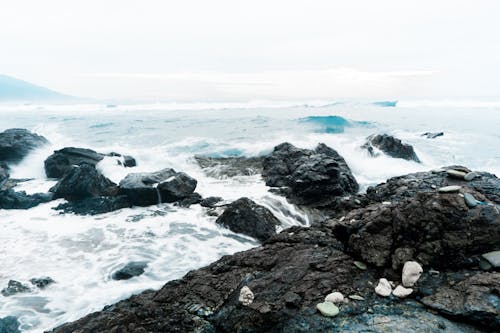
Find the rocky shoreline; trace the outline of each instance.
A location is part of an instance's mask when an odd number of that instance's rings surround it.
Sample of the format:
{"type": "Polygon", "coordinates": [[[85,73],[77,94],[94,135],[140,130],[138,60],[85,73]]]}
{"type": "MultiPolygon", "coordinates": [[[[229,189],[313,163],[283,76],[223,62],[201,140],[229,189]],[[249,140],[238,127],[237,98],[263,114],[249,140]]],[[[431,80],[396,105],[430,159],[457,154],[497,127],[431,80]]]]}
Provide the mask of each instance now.
{"type": "MultiPolygon", "coordinates": [[[[54,333],[85,332],[351,332],[485,332],[500,330],[500,180],[493,174],[472,171],[462,166],[453,166],[391,178],[384,183],[368,188],[365,194],[357,194],[359,187],[346,162],[334,149],[322,144],[311,150],[298,148],[283,142],[271,154],[258,158],[218,158],[196,157],[201,168],[216,178],[260,173],[270,189],[310,212],[314,222],[311,227],[293,227],[276,234],[277,220],[270,211],[244,197],[228,205],[220,198],[203,198],[195,192],[197,181],[185,173],[166,168],[152,173],[131,173],[116,185],[97,171],[96,164],[106,157],[114,158],[125,167],[134,167],[134,158],[115,153],[103,154],[80,148],[66,148],[57,152],[46,160],[46,171],[60,180],[48,193],[29,195],[14,191],[8,172],[9,159],[0,165],[0,208],[26,208],[60,197],[69,201],[56,209],[77,214],[98,214],[126,207],[169,202],[184,206],[200,204],[218,216],[217,223],[239,233],[243,233],[261,241],[262,246],[222,258],[207,267],[189,272],[181,279],[168,282],[158,291],[147,291],[50,331],[54,333]]],[[[383,140],[367,139],[383,153],[394,147],[395,157],[404,149],[404,157],[419,162],[411,147],[392,137],[382,136],[383,140]]],[[[131,278],[144,272],[145,263],[131,263],[116,274],[118,278],[131,278]]],[[[0,332],[18,332],[14,317],[0,318],[0,332]]],[[[46,141],[33,144],[33,150],[46,141]]]]}

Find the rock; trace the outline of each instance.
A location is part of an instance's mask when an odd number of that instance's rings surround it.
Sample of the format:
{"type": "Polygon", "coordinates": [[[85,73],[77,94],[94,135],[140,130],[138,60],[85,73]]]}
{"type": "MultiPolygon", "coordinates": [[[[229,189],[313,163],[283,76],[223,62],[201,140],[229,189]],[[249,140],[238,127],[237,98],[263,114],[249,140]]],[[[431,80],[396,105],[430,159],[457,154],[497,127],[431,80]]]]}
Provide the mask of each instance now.
{"type": "Polygon", "coordinates": [[[377,156],[374,147],[380,150],[389,156],[396,158],[400,158],[413,161],[420,163],[420,161],[415,152],[412,146],[407,144],[403,144],[400,140],[392,136],[385,134],[380,134],[376,135],[372,135],[367,138],[367,142],[361,148],[368,150],[371,156],[377,156]]]}
{"type": "Polygon", "coordinates": [[[133,205],[140,206],[147,206],[157,204],[163,201],[159,190],[156,188],[158,184],[176,175],[176,171],[170,168],[166,168],[156,172],[150,173],[133,173],[129,174],[121,181],[119,185],[123,193],[128,196],[133,205]]]}
{"type": "Polygon", "coordinates": [[[462,171],[451,169],[447,169],[449,170],[446,170],[447,175],[452,178],[463,179],[468,174],[462,171]]]}
{"type": "Polygon", "coordinates": [[[206,174],[211,177],[218,178],[241,176],[248,176],[258,174],[262,172],[262,165],[263,157],[207,157],[198,155],[194,157],[196,161],[206,174]]]}
{"type": "Polygon", "coordinates": [[[237,233],[241,233],[255,238],[260,241],[264,241],[276,234],[276,226],[280,225],[279,220],[273,215],[271,211],[264,207],[259,205],[247,198],[241,198],[228,205],[224,212],[215,222],[224,226],[237,233]]]}
{"type": "Polygon", "coordinates": [[[472,194],[468,193],[464,193],[464,201],[469,208],[472,208],[476,207],[479,203],[472,194]]]}
{"type": "Polygon", "coordinates": [[[42,203],[52,201],[53,197],[52,193],[37,193],[32,195],[28,195],[25,191],[21,191],[17,192],[12,189],[0,191],[0,209],[28,209],[36,206],[42,203]]]}
{"type": "Polygon", "coordinates": [[[422,274],[423,270],[422,266],[418,263],[414,261],[408,261],[404,264],[402,272],[402,283],[404,287],[410,287],[414,285],[418,280],[422,274]]]}
{"type": "Polygon", "coordinates": [[[134,262],[130,262],[120,269],[114,272],[111,276],[113,280],[127,280],[132,278],[138,276],[142,275],[144,273],[145,269],[148,265],[147,262],[141,261],[132,261],[134,262]]]}
{"type": "Polygon", "coordinates": [[[245,306],[249,306],[253,302],[254,298],[254,294],[253,293],[248,286],[243,286],[240,291],[239,299],[238,299],[241,304],[245,306]]]}
{"type": "Polygon", "coordinates": [[[327,301],[317,304],[317,308],[323,316],[329,317],[333,317],[338,315],[339,313],[339,308],[332,303],[327,301]]]}
{"type": "Polygon", "coordinates": [[[492,266],[496,268],[500,267],[500,250],[496,250],[498,251],[494,251],[482,254],[482,257],[488,261],[492,266]]]}
{"type": "Polygon", "coordinates": [[[0,162],[0,187],[1,189],[3,184],[9,177],[8,166],[4,163],[1,160],[0,162]]]}
{"type": "Polygon", "coordinates": [[[183,198],[178,200],[177,205],[178,203],[178,206],[187,208],[191,206],[192,205],[201,203],[202,199],[203,200],[202,196],[198,193],[192,193],[186,197],[183,198]]]}
{"type": "Polygon", "coordinates": [[[467,181],[471,181],[476,178],[481,176],[478,174],[480,173],[474,172],[469,172],[465,174],[464,179],[467,181]]]}
{"type": "Polygon", "coordinates": [[[123,195],[119,195],[114,197],[92,197],[60,204],[53,209],[62,211],[65,213],[72,213],[80,215],[94,215],[106,213],[115,211],[120,209],[133,207],[127,196],[123,195]]]}
{"type": "Polygon", "coordinates": [[[354,294],[353,295],[349,295],[348,298],[353,300],[360,301],[364,301],[365,299],[364,297],[354,294]]]}
{"type": "Polygon", "coordinates": [[[16,163],[20,161],[33,150],[42,146],[48,144],[48,140],[42,136],[40,136],[25,129],[19,129],[15,128],[6,130],[0,134],[0,161],[11,163],[16,163]]]}
{"type": "Polygon", "coordinates": [[[197,185],[197,181],[193,178],[183,172],[179,172],[158,184],[157,189],[159,189],[162,198],[162,202],[174,202],[187,197],[191,195],[194,191],[197,185]]]}
{"type": "Polygon", "coordinates": [[[54,151],[55,152],[44,161],[45,171],[48,178],[60,178],[75,165],[80,165],[84,163],[95,166],[107,156],[114,157],[121,157],[117,161],[117,163],[126,167],[131,167],[136,166],[136,162],[134,158],[126,155],[124,156],[118,153],[114,153],[105,154],[99,153],[93,150],[84,148],[67,147],[60,150],[54,151]]]}
{"type": "Polygon", "coordinates": [[[202,207],[211,208],[215,208],[219,202],[223,201],[223,198],[219,197],[207,197],[209,198],[204,198],[200,203],[200,204],[202,207]]]}
{"type": "Polygon", "coordinates": [[[360,261],[354,261],[353,264],[358,268],[361,270],[365,270],[367,269],[367,265],[364,263],[360,261]]]}
{"type": "Polygon", "coordinates": [[[336,303],[340,303],[344,302],[344,297],[342,293],[338,292],[332,292],[325,297],[325,301],[328,302],[330,302],[334,304],[336,303]]]}
{"type": "Polygon", "coordinates": [[[20,333],[21,331],[19,330],[20,324],[16,317],[12,316],[6,316],[8,317],[0,318],[0,333],[20,333]]]}
{"type": "Polygon", "coordinates": [[[359,187],[346,162],[336,151],[323,144],[319,144],[314,150],[300,149],[288,143],[284,143],[275,147],[272,153],[263,160],[263,176],[267,186],[275,187],[290,200],[294,203],[304,205],[320,205],[326,201],[331,201],[338,197],[349,195],[357,192],[359,187]]]}
{"type": "Polygon", "coordinates": [[[410,295],[413,291],[414,290],[410,288],[406,288],[400,285],[398,285],[392,292],[393,295],[399,298],[404,298],[410,295]]]}
{"type": "Polygon", "coordinates": [[[428,132],[421,134],[421,136],[425,136],[426,138],[433,139],[444,135],[444,132],[428,132]]]}
{"type": "Polygon", "coordinates": [[[387,279],[383,278],[382,277],[379,281],[378,285],[375,288],[375,292],[379,295],[385,297],[386,297],[390,296],[392,291],[392,287],[390,283],[387,279]]]}
{"type": "Polygon", "coordinates": [[[72,166],[58,182],[55,186],[50,189],[50,192],[54,193],[54,198],[63,198],[70,201],[83,199],[92,197],[107,196],[117,196],[119,191],[117,185],[99,173],[92,164],[83,163],[76,166],[72,166]]]}
{"type": "Polygon", "coordinates": [[[38,278],[34,278],[30,279],[30,283],[37,287],[41,289],[43,289],[49,285],[55,283],[55,282],[52,278],[48,277],[42,277],[38,278]]]}
{"type": "Polygon", "coordinates": [[[458,192],[460,191],[462,187],[461,186],[453,185],[451,186],[447,186],[439,188],[438,191],[441,193],[453,193],[458,192]]]}
{"type": "Polygon", "coordinates": [[[13,280],[9,280],[8,285],[6,288],[2,289],[0,293],[4,296],[6,297],[21,293],[29,292],[30,288],[20,282],[13,280]]]}
{"type": "Polygon", "coordinates": [[[488,327],[490,331],[496,331],[500,330],[500,321],[499,308],[500,297],[498,292],[500,289],[500,273],[496,272],[490,273],[478,273],[459,282],[452,285],[450,284],[439,287],[436,292],[429,296],[425,297],[421,300],[426,306],[447,316],[455,317],[456,319],[473,323],[488,327]]]}

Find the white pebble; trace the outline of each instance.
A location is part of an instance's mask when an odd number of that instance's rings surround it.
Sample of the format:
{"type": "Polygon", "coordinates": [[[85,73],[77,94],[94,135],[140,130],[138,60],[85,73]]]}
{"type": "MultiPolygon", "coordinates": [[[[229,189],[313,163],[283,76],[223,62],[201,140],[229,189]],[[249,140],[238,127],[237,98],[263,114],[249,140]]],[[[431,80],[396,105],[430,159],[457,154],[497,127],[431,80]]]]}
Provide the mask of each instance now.
{"type": "Polygon", "coordinates": [[[404,264],[402,274],[402,283],[404,287],[412,287],[417,281],[420,277],[423,271],[423,270],[422,266],[418,263],[414,261],[408,261],[404,264]]]}
{"type": "Polygon", "coordinates": [[[333,303],[340,303],[344,301],[344,297],[342,293],[338,292],[332,292],[325,297],[325,301],[333,303]]]}
{"type": "Polygon", "coordinates": [[[375,292],[379,295],[385,297],[389,296],[391,293],[392,292],[392,288],[390,282],[386,279],[385,278],[381,278],[379,281],[378,285],[375,288],[375,292]]]}
{"type": "Polygon", "coordinates": [[[246,286],[245,286],[241,288],[240,292],[239,301],[242,305],[246,306],[251,305],[254,299],[254,295],[250,288],[246,286]]]}
{"type": "Polygon", "coordinates": [[[400,298],[404,298],[411,294],[413,291],[414,290],[410,288],[406,288],[400,285],[399,285],[393,290],[392,294],[400,298]]]}

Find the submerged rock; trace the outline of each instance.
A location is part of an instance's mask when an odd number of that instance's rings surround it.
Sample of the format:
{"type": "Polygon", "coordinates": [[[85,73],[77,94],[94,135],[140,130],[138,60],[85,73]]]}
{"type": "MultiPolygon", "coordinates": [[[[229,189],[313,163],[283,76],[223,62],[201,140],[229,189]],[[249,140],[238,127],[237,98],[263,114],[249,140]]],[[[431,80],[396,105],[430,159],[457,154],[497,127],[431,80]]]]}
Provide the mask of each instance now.
{"type": "Polygon", "coordinates": [[[1,294],[6,297],[21,293],[29,292],[30,288],[20,282],[13,280],[9,280],[8,285],[8,286],[1,290],[1,294]]]}
{"type": "Polygon", "coordinates": [[[371,156],[377,156],[375,149],[376,148],[391,157],[414,161],[420,163],[420,161],[415,152],[412,146],[407,144],[403,144],[400,140],[392,136],[385,134],[380,134],[376,135],[372,135],[367,138],[367,142],[361,147],[367,150],[371,156]]]}
{"type": "Polygon", "coordinates": [[[268,186],[275,187],[294,203],[306,205],[319,205],[326,201],[331,201],[338,197],[349,195],[357,192],[359,187],[346,162],[335,150],[323,144],[319,144],[314,150],[300,149],[288,143],[284,143],[275,147],[272,153],[264,159],[262,175],[268,186]]]}
{"type": "Polygon", "coordinates": [[[219,178],[241,176],[248,176],[262,173],[262,162],[264,157],[214,157],[198,156],[200,155],[194,157],[196,161],[206,174],[211,177],[219,178]]]}
{"type": "Polygon", "coordinates": [[[206,197],[208,198],[204,198],[200,203],[201,206],[204,207],[209,208],[213,208],[217,207],[217,204],[223,201],[223,198],[221,197],[206,197]]]}
{"type": "Polygon", "coordinates": [[[264,241],[276,234],[276,226],[280,225],[279,220],[273,215],[271,211],[264,207],[259,205],[247,198],[241,198],[228,205],[224,212],[215,222],[224,226],[237,233],[241,233],[255,238],[261,241],[264,241]]]}
{"type": "Polygon", "coordinates": [[[33,150],[42,146],[48,144],[48,140],[42,136],[36,134],[24,129],[13,128],[0,133],[0,161],[11,163],[16,163],[20,161],[33,150]]]}
{"type": "Polygon", "coordinates": [[[6,316],[8,317],[0,318],[0,333],[20,333],[21,331],[19,330],[20,324],[16,317],[12,316],[6,316]]]}
{"type": "Polygon", "coordinates": [[[141,261],[133,261],[135,262],[130,262],[120,269],[115,272],[111,276],[113,280],[127,280],[132,278],[138,276],[142,275],[144,273],[145,269],[148,265],[147,262],[141,261]]]}
{"type": "Polygon", "coordinates": [[[133,207],[127,196],[123,195],[119,195],[114,197],[92,197],[60,204],[53,209],[62,211],[65,213],[72,213],[80,215],[93,215],[102,214],[115,211],[120,209],[133,207]]]}

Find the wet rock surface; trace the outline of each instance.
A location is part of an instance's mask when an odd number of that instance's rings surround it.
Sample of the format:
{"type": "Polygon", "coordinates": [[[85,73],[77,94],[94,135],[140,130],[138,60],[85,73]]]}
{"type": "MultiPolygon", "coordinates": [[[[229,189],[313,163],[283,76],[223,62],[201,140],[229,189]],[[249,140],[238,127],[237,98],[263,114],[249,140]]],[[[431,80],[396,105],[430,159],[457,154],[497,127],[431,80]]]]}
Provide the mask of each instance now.
{"type": "Polygon", "coordinates": [[[261,247],[227,256],[204,268],[189,272],[182,279],[169,282],[159,291],[147,291],[56,329],[55,332],[298,332],[487,332],[500,330],[498,302],[500,280],[497,271],[485,272],[477,265],[480,254],[497,250],[500,243],[500,214],[496,209],[491,193],[479,191],[483,183],[496,180],[487,175],[476,183],[447,178],[446,172],[412,174],[383,184],[372,195],[383,202],[369,199],[370,203],[364,207],[355,209],[342,219],[332,219],[308,228],[293,227],[269,238],[261,247]],[[422,264],[424,272],[412,287],[413,292],[401,299],[393,295],[381,298],[373,291],[379,279],[384,278],[401,283],[402,265],[409,260],[422,264]],[[458,193],[439,193],[432,185],[438,180],[444,184],[448,182],[462,182],[462,191],[468,191],[487,203],[470,209],[458,193]],[[347,303],[338,303],[339,313],[333,317],[324,317],[316,308],[333,290],[349,296],[347,303]],[[244,305],[239,301],[240,291],[246,285],[255,296],[250,304],[244,305]],[[405,190],[396,186],[403,179],[412,179],[414,184],[405,183],[405,190]],[[365,269],[358,268],[353,262],[361,260],[367,263],[365,269]]]}
{"type": "Polygon", "coordinates": [[[9,163],[16,163],[20,161],[33,150],[42,146],[48,144],[48,140],[42,136],[38,135],[27,130],[14,128],[6,130],[0,133],[0,160],[9,163]]]}
{"type": "Polygon", "coordinates": [[[144,273],[145,269],[148,265],[147,262],[141,261],[135,261],[127,264],[112,274],[112,279],[117,280],[127,280],[132,278],[138,276],[142,275],[144,273]]]}
{"type": "Polygon", "coordinates": [[[272,213],[269,209],[259,205],[247,198],[241,198],[228,205],[224,212],[215,222],[224,226],[237,233],[241,233],[255,238],[261,241],[265,240],[276,234],[276,226],[280,225],[279,221],[272,213]]]}
{"type": "Polygon", "coordinates": [[[13,280],[9,280],[7,287],[3,288],[0,293],[5,297],[8,297],[16,294],[29,292],[30,290],[31,289],[27,286],[18,281],[13,280]]]}
{"type": "Polygon", "coordinates": [[[113,197],[94,197],[86,198],[81,200],[73,201],[61,204],[53,209],[66,213],[73,213],[79,215],[96,215],[115,211],[120,209],[133,207],[127,196],[120,195],[113,197]]]}
{"type": "Polygon", "coordinates": [[[30,195],[23,191],[15,191],[12,189],[8,189],[6,190],[0,190],[0,209],[28,209],[36,206],[42,203],[48,202],[53,199],[53,193],[38,193],[30,195]]]}
{"type": "Polygon", "coordinates": [[[322,205],[325,201],[330,201],[337,197],[344,196],[358,192],[359,187],[346,162],[335,150],[323,144],[319,144],[314,150],[300,149],[288,143],[284,143],[275,147],[272,153],[263,160],[263,171],[262,175],[268,186],[274,187],[288,198],[293,203],[304,205],[322,205]]]}
{"type": "Polygon", "coordinates": [[[420,162],[412,146],[407,144],[402,143],[401,140],[389,135],[385,134],[376,134],[368,137],[366,143],[361,147],[367,150],[371,156],[377,156],[376,148],[381,151],[387,155],[396,158],[400,158],[417,162],[420,162]]]}
{"type": "Polygon", "coordinates": [[[241,176],[248,176],[262,173],[262,162],[265,157],[217,157],[195,156],[195,159],[198,164],[209,177],[219,178],[241,176]]]}

